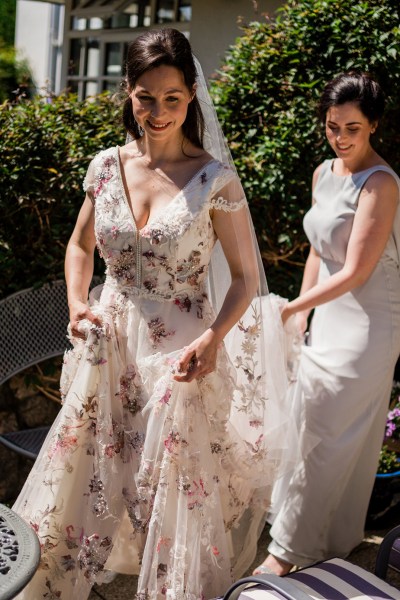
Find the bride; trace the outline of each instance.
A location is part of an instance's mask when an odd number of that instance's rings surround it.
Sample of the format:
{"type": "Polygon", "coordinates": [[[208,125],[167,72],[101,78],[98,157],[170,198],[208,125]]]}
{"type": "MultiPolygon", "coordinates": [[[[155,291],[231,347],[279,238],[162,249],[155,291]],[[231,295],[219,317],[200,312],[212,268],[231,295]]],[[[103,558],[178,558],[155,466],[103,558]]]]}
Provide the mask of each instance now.
{"type": "Polygon", "coordinates": [[[86,196],[67,250],[66,267],[72,348],[65,356],[61,385],[64,403],[14,508],[38,533],[42,550],[41,565],[19,600],[86,599],[94,582],[101,582],[107,569],[122,572],[139,572],[137,598],[201,599],[218,596],[251,565],[274,481],[290,465],[293,433],[285,406],[286,377],[279,310],[269,299],[247,203],[225,143],[198,64],[184,35],[172,29],[145,32],[130,45],[126,69],[127,97],[123,112],[124,125],[132,140],[124,146],[106,149],[93,158],[85,179],[86,196]],[[106,281],[88,297],[95,245],[106,263],[106,281]]]}

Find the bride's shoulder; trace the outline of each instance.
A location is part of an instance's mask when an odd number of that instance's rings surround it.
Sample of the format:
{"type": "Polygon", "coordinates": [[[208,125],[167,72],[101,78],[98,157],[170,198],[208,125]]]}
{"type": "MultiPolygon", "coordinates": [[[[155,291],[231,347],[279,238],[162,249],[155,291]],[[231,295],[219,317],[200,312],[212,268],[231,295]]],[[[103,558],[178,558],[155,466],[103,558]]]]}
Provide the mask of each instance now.
{"type": "Polygon", "coordinates": [[[115,147],[110,147],[99,151],[95,154],[91,162],[93,166],[97,166],[101,165],[104,161],[112,157],[114,158],[117,156],[118,152],[118,146],[113,146],[115,147]]]}

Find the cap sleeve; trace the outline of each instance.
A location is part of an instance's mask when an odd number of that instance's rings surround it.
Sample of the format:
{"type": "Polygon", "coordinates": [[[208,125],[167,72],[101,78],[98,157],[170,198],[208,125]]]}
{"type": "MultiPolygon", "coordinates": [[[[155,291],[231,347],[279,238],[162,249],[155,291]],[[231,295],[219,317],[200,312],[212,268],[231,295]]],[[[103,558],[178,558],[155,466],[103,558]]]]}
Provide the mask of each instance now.
{"type": "Polygon", "coordinates": [[[210,200],[210,209],[221,210],[227,212],[233,212],[241,209],[247,206],[247,201],[239,178],[232,168],[228,167],[224,167],[221,176],[218,177],[213,188],[210,200]]]}
{"type": "Polygon", "coordinates": [[[94,192],[95,190],[95,158],[90,163],[83,181],[83,189],[89,197],[94,205],[95,202],[94,192]]]}

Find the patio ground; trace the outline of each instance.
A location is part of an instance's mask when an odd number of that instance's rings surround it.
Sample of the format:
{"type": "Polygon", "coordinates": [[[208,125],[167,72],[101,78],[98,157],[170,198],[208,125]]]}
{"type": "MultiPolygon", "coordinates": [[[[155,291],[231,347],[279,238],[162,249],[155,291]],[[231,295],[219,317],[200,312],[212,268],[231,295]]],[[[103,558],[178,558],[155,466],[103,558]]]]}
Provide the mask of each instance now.
{"type": "MultiPolygon", "coordinates": [[[[383,517],[375,522],[366,532],[364,540],[350,555],[347,559],[352,563],[358,565],[373,573],[378,547],[384,536],[391,528],[400,523],[399,519],[400,511],[400,501],[383,517]]],[[[110,583],[97,588],[99,593],[104,600],[133,600],[136,589],[137,578],[133,576],[127,576],[119,575],[110,583]]],[[[258,553],[249,573],[258,565],[262,562],[264,556],[269,542],[269,526],[266,526],[260,539],[258,546],[258,553]]],[[[388,574],[387,581],[400,590],[400,574],[391,570],[388,574]]],[[[89,600],[99,600],[99,596],[92,591],[89,600]]]]}

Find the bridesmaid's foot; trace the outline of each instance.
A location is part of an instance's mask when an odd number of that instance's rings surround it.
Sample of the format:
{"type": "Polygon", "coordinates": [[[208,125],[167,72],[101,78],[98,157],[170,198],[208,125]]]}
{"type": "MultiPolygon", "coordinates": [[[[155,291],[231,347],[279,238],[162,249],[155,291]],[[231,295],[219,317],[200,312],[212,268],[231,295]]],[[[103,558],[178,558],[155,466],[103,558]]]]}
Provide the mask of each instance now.
{"type": "Polygon", "coordinates": [[[274,574],[279,576],[283,576],[287,574],[292,570],[293,564],[287,562],[277,558],[271,554],[269,554],[264,562],[253,571],[253,575],[262,574],[274,574]]]}

